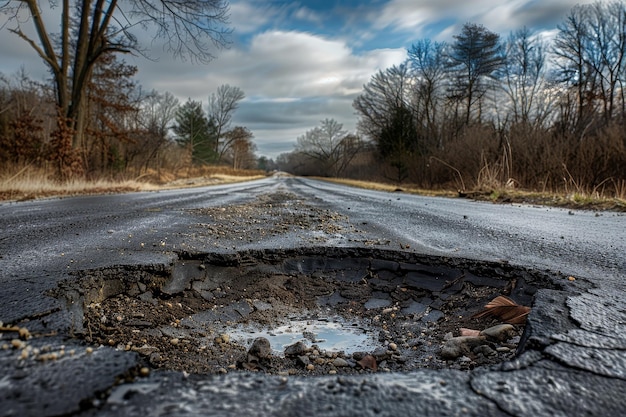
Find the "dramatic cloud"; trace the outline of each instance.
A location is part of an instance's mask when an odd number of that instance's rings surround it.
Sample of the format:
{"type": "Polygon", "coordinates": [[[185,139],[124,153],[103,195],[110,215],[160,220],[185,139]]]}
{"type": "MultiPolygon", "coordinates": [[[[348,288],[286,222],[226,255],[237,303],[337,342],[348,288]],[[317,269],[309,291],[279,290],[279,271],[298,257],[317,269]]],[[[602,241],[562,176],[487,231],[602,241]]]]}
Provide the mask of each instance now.
{"type": "Polygon", "coordinates": [[[375,50],[357,55],[344,41],[327,39],[313,34],[290,31],[267,31],[254,36],[246,49],[231,49],[222,52],[217,60],[206,66],[196,66],[174,61],[163,56],[164,62],[154,63],[136,61],[143,79],[147,77],[154,80],[150,86],[161,91],[170,91],[183,100],[189,98],[205,102],[210,94],[221,84],[228,84],[240,87],[247,96],[234,118],[234,123],[246,126],[252,130],[261,153],[276,154],[269,151],[270,143],[280,140],[280,144],[271,145],[272,150],[291,151],[296,138],[317,125],[325,118],[334,118],[350,130],[354,130],[356,122],[351,104],[374,72],[404,61],[406,55],[405,48],[375,50]]]}

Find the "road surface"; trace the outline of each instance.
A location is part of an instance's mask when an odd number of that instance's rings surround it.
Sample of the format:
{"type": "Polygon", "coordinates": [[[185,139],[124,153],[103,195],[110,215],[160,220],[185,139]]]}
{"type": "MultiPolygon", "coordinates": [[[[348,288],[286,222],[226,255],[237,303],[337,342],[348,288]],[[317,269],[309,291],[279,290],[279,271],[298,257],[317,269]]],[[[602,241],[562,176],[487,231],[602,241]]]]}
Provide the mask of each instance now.
{"type": "MultiPolygon", "coordinates": [[[[593,212],[523,205],[501,205],[458,199],[436,198],[363,190],[302,178],[277,176],[253,182],[169,191],[37,200],[0,204],[0,320],[6,325],[25,326],[35,337],[24,341],[40,351],[58,351],[62,345],[65,357],[37,361],[19,357],[20,350],[12,346],[14,335],[2,332],[0,356],[0,416],[27,415],[244,415],[503,415],[617,415],[626,409],[626,280],[626,216],[613,212],[593,212]],[[517,359],[494,368],[463,372],[452,370],[421,370],[406,374],[381,374],[345,377],[287,378],[234,372],[221,376],[202,376],[162,371],[126,384],[115,384],[128,370],[138,366],[138,356],[106,346],[86,355],[84,343],[72,338],[72,306],[52,296],[63,280],[75,279],[77,271],[121,265],[169,264],[183,253],[224,253],[310,247],[371,247],[448,258],[461,258],[494,262],[572,277],[557,288],[538,291],[529,320],[529,346],[517,359]],[[203,210],[231,210],[277,192],[328,216],[338,226],[319,230],[278,228],[283,232],[263,233],[263,223],[252,218],[246,224],[219,225],[230,233],[218,238],[211,234],[211,219],[199,214],[203,210]]],[[[277,215],[292,216],[297,209],[286,208],[277,215]]]]}

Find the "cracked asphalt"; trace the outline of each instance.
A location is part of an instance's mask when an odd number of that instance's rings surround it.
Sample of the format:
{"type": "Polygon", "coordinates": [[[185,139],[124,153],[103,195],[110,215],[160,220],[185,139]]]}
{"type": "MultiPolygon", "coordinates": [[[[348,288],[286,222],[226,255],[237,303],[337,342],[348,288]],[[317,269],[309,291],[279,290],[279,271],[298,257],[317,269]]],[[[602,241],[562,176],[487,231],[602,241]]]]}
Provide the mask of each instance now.
{"type": "Polygon", "coordinates": [[[522,205],[493,205],[489,203],[361,190],[308,179],[277,176],[253,182],[173,191],[41,200],[0,205],[0,319],[5,327],[25,327],[33,337],[21,341],[12,332],[0,332],[0,416],[240,415],[283,416],[327,415],[331,416],[366,415],[595,416],[623,415],[626,405],[626,305],[624,296],[626,268],[626,215],[610,212],[599,213],[522,205]],[[522,351],[515,359],[492,367],[468,371],[423,369],[407,373],[381,373],[353,376],[288,377],[239,372],[213,376],[154,370],[148,376],[138,377],[141,361],[137,354],[107,346],[91,347],[71,336],[81,307],[48,295],[64,280],[71,279],[77,271],[121,265],[170,265],[182,253],[232,254],[267,249],[309,248],[313,247],[378,248],[440,257],[442,263],[451,258],[463,258],[555,273],[562,280],[537,291],[529,316],[522,351]],[[239,230],[231,237],[196,232],[201,220],[193,211],[245,203],[274,192],[290,192],[312,206],[338,214],[336,230],[322,232],[303,229],[258,235],[239,230]],[[18,343],[31,345],[31,357],[22,358],[18,343]]]}

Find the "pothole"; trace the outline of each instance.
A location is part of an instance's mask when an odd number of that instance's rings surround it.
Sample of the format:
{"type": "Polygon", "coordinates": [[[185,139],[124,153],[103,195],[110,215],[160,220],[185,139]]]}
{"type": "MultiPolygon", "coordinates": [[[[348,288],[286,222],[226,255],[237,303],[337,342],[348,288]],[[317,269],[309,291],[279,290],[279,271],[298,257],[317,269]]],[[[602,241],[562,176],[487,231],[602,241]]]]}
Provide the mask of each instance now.
{"type": "Polygon", "coordinates": [[[348,374],[378,371],[408,371],[420,368],[468,370],[512,359],[523,348],[524,324],[504,325],[502,320],[491,316],[473,318],[495,297],[506,296],[523,306],[531,306],[537,288],[554,288],[556,280],[546,273],[511,266],[506,263],[490,263],[451,258],[428,257],[410,253],[361,248],[314,248],[308,249],[250,251],[232,254],[179,254],[180,260],[171,265],[128,266],[82,271],[78,278],[63,282],[54,295],[66,300],[73,318],[73,334],[90,343],[138,353],[151,367],[198,373],[222,373],[240,370],[255,370],[275,374],[348,374]]]}

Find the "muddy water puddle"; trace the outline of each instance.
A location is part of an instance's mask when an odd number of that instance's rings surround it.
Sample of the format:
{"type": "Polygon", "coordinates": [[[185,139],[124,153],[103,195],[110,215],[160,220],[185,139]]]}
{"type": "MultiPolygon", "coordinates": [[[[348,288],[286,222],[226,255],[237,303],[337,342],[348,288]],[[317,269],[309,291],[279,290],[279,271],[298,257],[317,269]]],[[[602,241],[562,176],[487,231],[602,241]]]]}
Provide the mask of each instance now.
{"type": "Polygon", "coordinates": [[[513,267],[507,264],[422,256],[413,253],[354,248],[314,248],[222,254],[180,254],[180,260],[170,265],[124,266],[80,272],[79,277],[65,282],[55,292],[55,296],[65,299],[73,319],[72,332],[88,343],[136,353],[149,367],[178,370],[193,373],[222,373],[249,370],[277,374],[317,375],[410,370],[420,368],[443,369],[471,369],[512,359],[523,348],[524,323],[506,324],[494,317],[472,318],[497,296],[506,296],[523,306],[531,306],[536,288],[551,286],[554,280],[546,274],[513,267]]]}
{"type": "Polygon", "coordinates": [[[379,346],[372,332],[365,329],[362,325],[339,318],[331,319],[310,319],[306,320],[292,319],[287,324],[269,329],[262,329],[246,326],[233,328],[229,333],[232,340],[249,347],[259,337],[265,338],[269,341],[274,355],[283,356],[286,348],[298,342],[302,342],[308,349],[315,345],[323,351],[337,353],[342,352],[346,354],[374,350],[379,346]]]}

